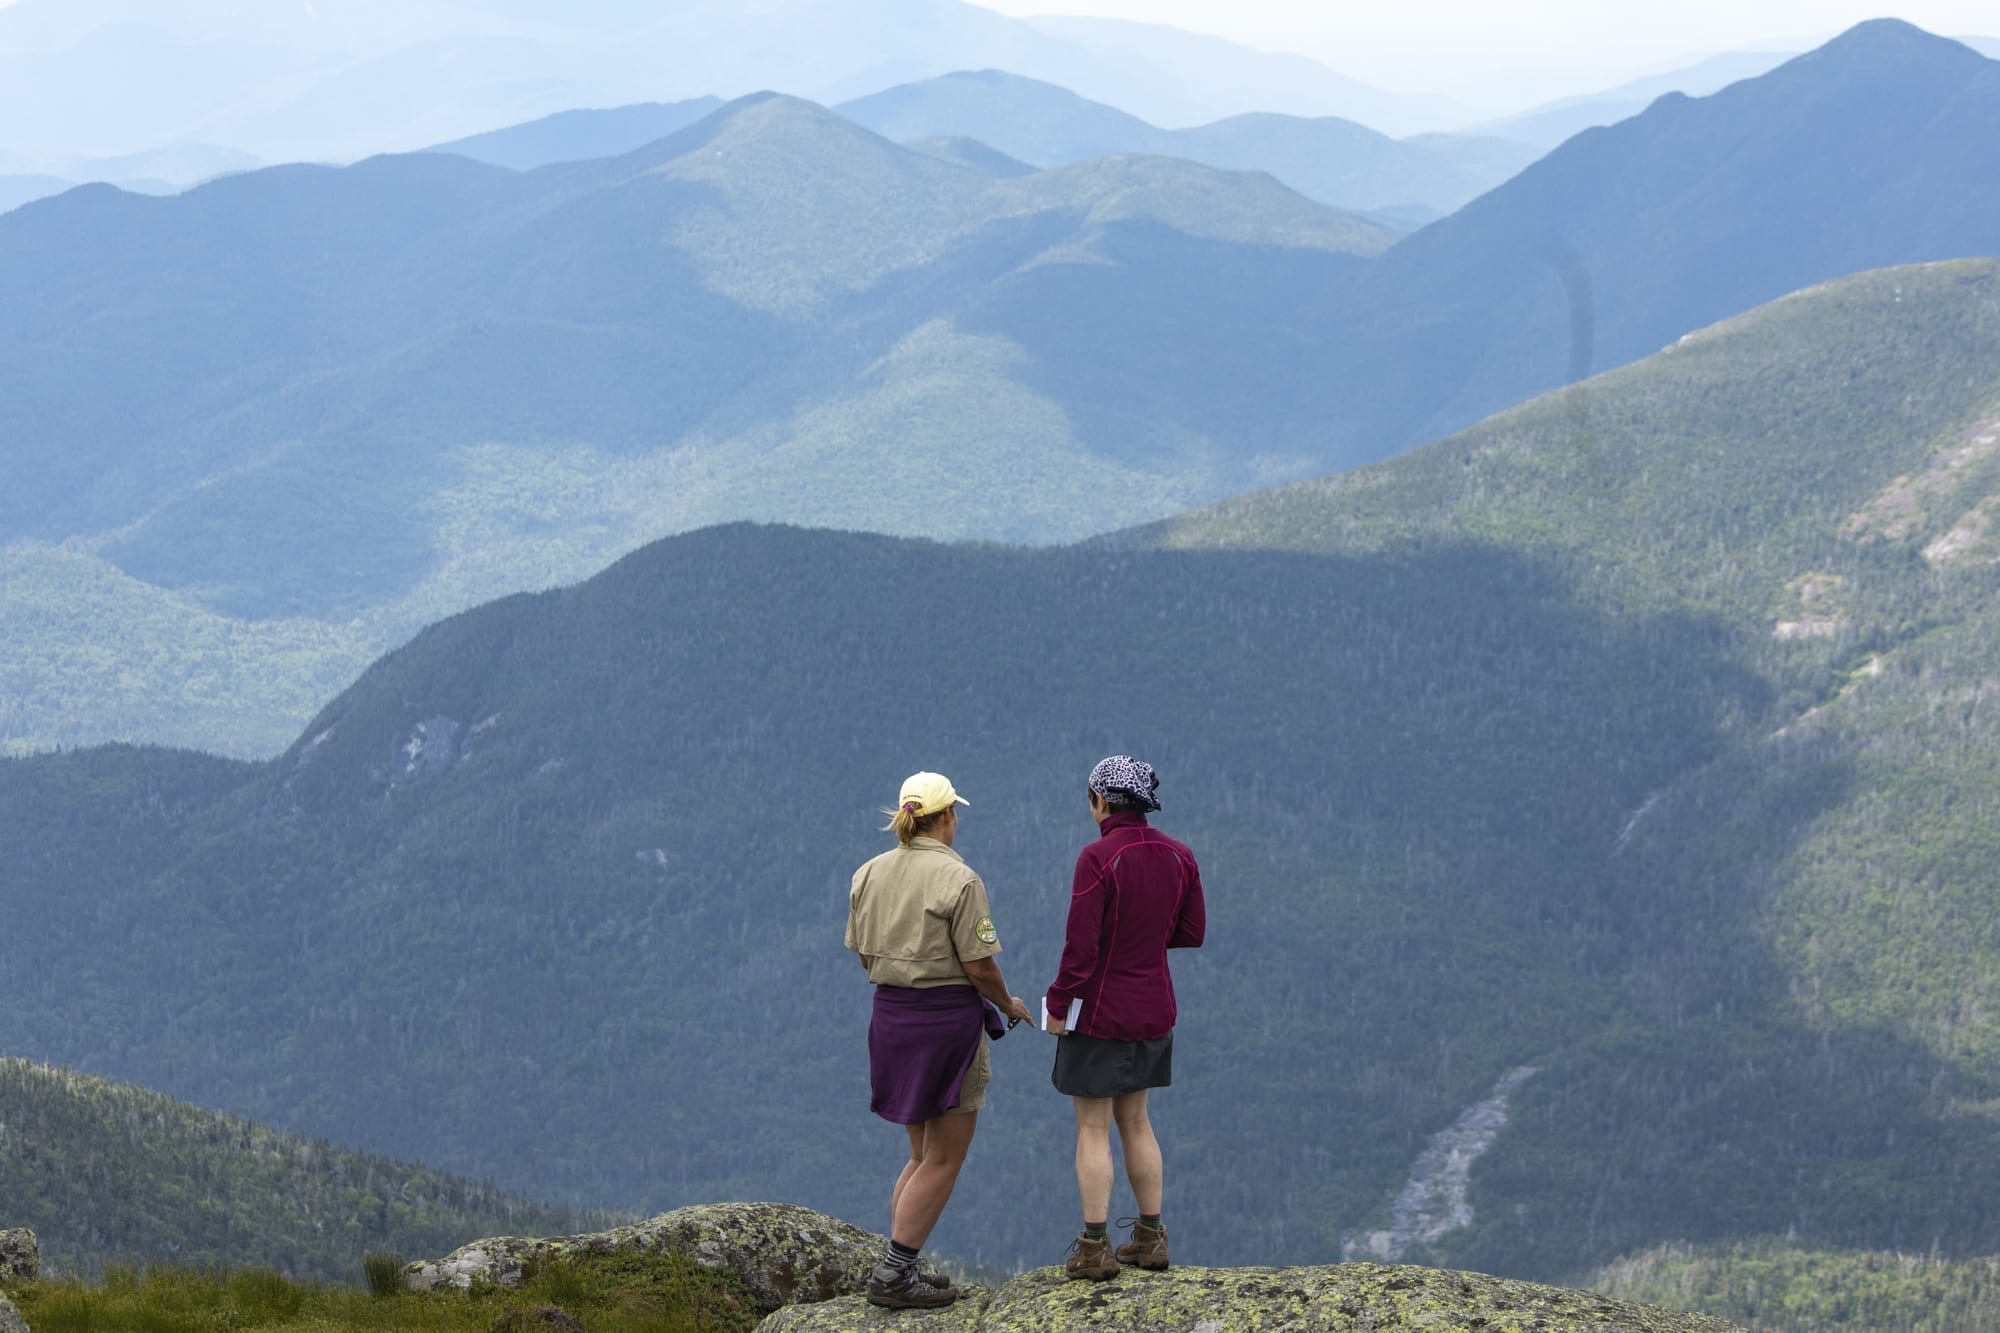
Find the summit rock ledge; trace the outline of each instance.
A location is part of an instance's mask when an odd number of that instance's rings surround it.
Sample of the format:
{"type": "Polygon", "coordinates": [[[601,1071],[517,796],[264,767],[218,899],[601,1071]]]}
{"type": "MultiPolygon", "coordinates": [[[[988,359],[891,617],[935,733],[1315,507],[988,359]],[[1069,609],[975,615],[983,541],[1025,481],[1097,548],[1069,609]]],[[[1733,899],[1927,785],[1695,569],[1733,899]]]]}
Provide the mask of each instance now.
{"type": "Polygon", "coordinates": [[[938,1333],[1746,1333],[1739,1326],[1718,1318],[1615,1300],[1597,1294],[1466,1272],[1361,1262],[1312,1267],[1213,1268],[1178,1265],[1161,1274],[1128,1269],[1106,1283],[1067,1281],[1060,1267],[1031,1270],[996,1287],[968,1286],[956,1304],[937,1310],[888,1311],[868,1305],[860,1292],[885,1243],[877,1234],[803,1207],[773,1203],[726,1203],[687,1207],[632,1225],[589,1234],[542,1239],[500,1237],[477,1241],[442,1259],[408,1265],[404,1283],[413,1290],[520,1285],[533,1264],[553,1259],[582,1263],[630,1249],[682,1254],[707,1267],[735,1274],[765,1315],[757,1333],[855,1333],[866,1330],[938,1333]]]}
{"type": "Polygon", "coordinates": [[[1471,1273],[1406,1266],[1349,1263],[1319,1267],[1219,1268],[1177,1266],[1161,1274],[1128,1270],[1108,1282],[1067,1281],[1059,1268],[1033,1270],[993,1290],[971,1287],[955,1305],[934,1311],[890,1311],[871,1307],[859,1295],[778,1310],[759,1324],[758,1333],[853,1333],[886,1329],[918,1333],[1461,1333],[1746,1333],[1739,1326],[1718,1318],[1617,1301],[1600,1295],[1471,1273]]]}

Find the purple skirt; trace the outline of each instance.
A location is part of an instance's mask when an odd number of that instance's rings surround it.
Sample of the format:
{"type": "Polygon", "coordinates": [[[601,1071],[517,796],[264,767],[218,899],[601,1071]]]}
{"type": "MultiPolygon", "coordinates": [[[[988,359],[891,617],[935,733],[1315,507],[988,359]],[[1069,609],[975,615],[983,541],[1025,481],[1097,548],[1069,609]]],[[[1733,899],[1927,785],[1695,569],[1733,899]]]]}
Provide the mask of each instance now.
{"type": "Polygon", "coordinates": [[[903,1125],[920,1124],[939,1117],[959,1104],[962,1083],[978,1054],[985,1027],[981,997],[972,986],[948,985],[928,989],[877,985],[868,1037],[871,1066],[871,1111],[885,1119],[903,1125]]]}

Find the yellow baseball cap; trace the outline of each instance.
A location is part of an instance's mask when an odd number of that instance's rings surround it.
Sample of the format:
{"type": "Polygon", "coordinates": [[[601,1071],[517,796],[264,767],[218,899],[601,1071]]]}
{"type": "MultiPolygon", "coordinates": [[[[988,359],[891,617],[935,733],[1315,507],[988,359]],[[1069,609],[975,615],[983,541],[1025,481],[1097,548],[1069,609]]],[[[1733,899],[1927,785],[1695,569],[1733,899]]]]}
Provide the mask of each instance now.
{"type": "Polygon", "coordinates": [[[911,802],[917,802],[916,816],[923,817],[939,812],[955,804],[966,805],[971,804],[957,794],[950,781],[941,774],[926,771],[913,774],[903,782],[898,799],[898,808],[908,808],[911,802]]]}

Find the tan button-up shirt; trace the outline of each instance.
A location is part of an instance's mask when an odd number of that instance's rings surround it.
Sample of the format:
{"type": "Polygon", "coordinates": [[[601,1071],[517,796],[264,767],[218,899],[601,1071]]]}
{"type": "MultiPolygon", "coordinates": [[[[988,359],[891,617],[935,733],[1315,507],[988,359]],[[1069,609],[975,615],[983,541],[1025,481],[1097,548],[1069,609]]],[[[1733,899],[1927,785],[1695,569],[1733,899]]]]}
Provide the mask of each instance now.
{"type": "Polygon", "coordinates": [[[937,839],[919,836],[907,847],[897,847],[868,861],[853,874],[845,946],[867,960],[872,983],[917,988],[971,984],[962,964],[1001,953],[983,882],[953,849],[937,839]]]}

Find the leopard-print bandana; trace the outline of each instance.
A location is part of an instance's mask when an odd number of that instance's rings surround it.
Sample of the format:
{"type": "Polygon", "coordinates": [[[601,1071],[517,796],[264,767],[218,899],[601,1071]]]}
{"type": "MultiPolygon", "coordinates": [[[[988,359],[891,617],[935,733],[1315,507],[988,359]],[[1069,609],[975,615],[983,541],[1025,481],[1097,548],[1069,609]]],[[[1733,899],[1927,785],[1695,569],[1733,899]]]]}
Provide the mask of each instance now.
{"type": "Polygon", "coordinates": [[[1127,755],[1113,755],[1102,760],[1093,768],[1088,781],[1088,789],[1108,799],[1115,793],[1132,799],[1149,811],[1159,811],[1160,804],[1155,795],[1158,785],[1158,778],[1152,766],[1127,755]]]}

